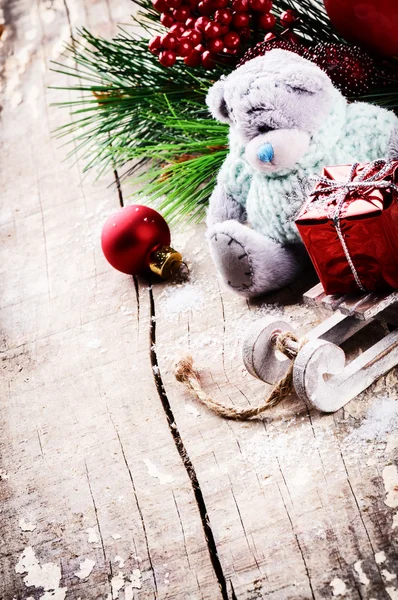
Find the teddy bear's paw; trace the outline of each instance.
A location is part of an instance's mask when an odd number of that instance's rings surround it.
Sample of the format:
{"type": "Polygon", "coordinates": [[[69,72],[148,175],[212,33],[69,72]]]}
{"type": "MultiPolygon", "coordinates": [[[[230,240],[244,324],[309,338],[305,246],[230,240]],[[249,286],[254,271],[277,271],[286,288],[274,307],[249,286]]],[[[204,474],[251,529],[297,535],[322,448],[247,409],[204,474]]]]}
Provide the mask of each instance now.
{"type": "Polygon", "coordinates": [[[248,255],[242,243],[237,240],[228,233],[220,231],[214,231],[209,233],[209,242],[214,261],[218,270],[227,284],[236,291],[243,293],[251,288],[252,282],[252,271],[248,255]]]}

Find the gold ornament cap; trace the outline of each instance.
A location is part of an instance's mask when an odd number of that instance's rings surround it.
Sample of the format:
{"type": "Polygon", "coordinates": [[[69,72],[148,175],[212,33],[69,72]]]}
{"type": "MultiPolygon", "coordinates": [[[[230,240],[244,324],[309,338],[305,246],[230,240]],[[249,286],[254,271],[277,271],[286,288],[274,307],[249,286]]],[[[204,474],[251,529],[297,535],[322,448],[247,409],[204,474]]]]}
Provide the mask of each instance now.
{"type": "Polygon", "coordinates": [[[182,255],[171,247],[167,246],[163,246],[152,254],[149,266],[152,272],[164,279],[168,279],[178,271],[182,263],[182,255]]]}

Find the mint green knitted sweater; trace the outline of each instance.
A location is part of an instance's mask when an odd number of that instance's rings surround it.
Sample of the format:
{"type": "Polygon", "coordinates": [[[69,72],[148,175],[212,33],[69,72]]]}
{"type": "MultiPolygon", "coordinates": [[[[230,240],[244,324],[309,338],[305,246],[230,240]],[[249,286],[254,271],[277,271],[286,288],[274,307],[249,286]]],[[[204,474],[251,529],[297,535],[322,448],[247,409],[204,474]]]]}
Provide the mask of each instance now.
{"type": "Polygon", "coordinates": [[[398,124],[398,120],[393,112],[367,103],[347,103],[340,93],[336,93],[336,98],[332,111],[318,132],[312,136],[309,149],[294,169],[281,172],[268,174],[257,171],[249,165],[244,156],[245,148],[236,133],[231,129],[229,139],[229,153],[218,175],[218,181],[229,195],[246,208],[248,222],[251,227],[264,235],[284,244],[298,242],[300,238],[293,220],[302,204],[302,196],[294,192],[300,187],[300,182],[308,176],[320,173],[323,166],[350,164],[354,162],[366,162],[385,157],[392,131],[398,124]]]}

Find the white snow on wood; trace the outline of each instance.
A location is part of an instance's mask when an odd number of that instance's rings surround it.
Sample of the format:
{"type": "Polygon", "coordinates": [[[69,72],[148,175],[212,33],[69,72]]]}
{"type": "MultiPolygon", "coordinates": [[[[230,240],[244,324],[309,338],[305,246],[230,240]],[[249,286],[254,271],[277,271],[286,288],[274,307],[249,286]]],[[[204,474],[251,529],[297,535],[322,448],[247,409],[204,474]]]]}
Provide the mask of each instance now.
{"type": "Polygon", "coordinates": [[[118,599],[119,595],[119,591],[123,588],[124,584],[124,579],[123,575],[120,571],[119,574],[111,578],[112,599],[114,600],[118,599]]]}
{"type": "Polygon", "coordinates": [[[30,522],[26,520],[23,518],[22,517],[19,521],[19,527],[20,527],[22,531],[34,531],[36,528],[37,524],[34,522],[30,522]]]}
{"type": "Polygon", "coordinates": [[[198,409],[194,406],[190,404],[185,404],[185,410],[189,413],[196,417],[200,416],[200,413],[198,409]]]}
{"type": "Polygon", "coordinates": [[[398,527],[398,513],[394,514],[393,516],[392,529],[394,529],[398,527]]]}
{"type": "Polygon", "coordinates": [[[0,470],[0,481],[4,481],[9,479],[9,476],[6,471],[4,471],[0,470]]]}
{"type": "Polygon", "coordinates": [[[398,600],[398,590],[395,588],[391,586],[387,587],[386,586],[386,590],[392,600],[398,600]]]}
{"type": "Polygon", "coordinates": [[[89,559],[86,558],[80,565],[79,571],[75,572],[75,576],[82,580],[88,578],[92,571],[97,561],[89,559]]]}
{"type": "Polygon", "coordinates": [[[111,537],[115,540],[121,539],[122,535],[121,537],[121,534],[117,533],[114,534],[113,533],[111,537]]]}
{"type": "Polygon", "coordinates": [[[148,459],[144,459],[144,461],[143,461],[147,467],[149,475],[153,477],[158,479],[160,484],[163,485],[170,483],[174,481],[174,477],[172,475],[164,474],[160,472],[157,466],[148,459]]]}
{"type": "Polygon", "coordinates": [[[362,561],[360,560],[354,564],[354,568],[357,573],[359,577],[359,581],[364,585],[369,585],[370,581],[366,575],[362,568],[362,561]]]}
{"type": "Polygon", "coordinates": [[[386,580],[387,581],[391,581],[394,579],[396,579],[396,574],[394,574],[390,572],[386,569],[383,569],[381,572],[383,576],[386,580]]]}
{"type": "Polygon", "coordinates": [[[384,551],[380,551],[382,552],[375,553],[375,560],[376,564],[380,564],[384,562],[385,562],[386,558],[385,552],[384,551]]]}
{"type": "Polygon", "coordinates": [[[131,583],[127,583],[125,586],[124,593],[124,599],[127,600],[133,600],[134,596],[133,586],[131,583]]]}
{"type": "Polygon", "coordinates": [[[394,508],[398,507],[398,471],[396,465],[387,465],[383,470],[383,479],[386,492],[386,498],[384,502],[388,507],[394,508]]]}
{"type": "Polygon", "coordinates": [[[32,547],[28,546],[23,552],[15,568],[15,572],[20,574],[27,573],[23,580],[26,586],[40,588],[44,589],[44,594],[40,596],[41,600],[64,600],[66,595],[67,587],[60,587],[61,573],[60,567],[54,563],[47,563],[40,565],[38,560],[32,547]]]}
{"type": "Polygon", "coordinates": [[[97,543],[100,541],[98,535],[97,536],[97,531],[95,527],[90,527],[85,530],[88,536],[88,543],[97,543]]]}
{"type": "Polygon", "coordinates": [[[332,590],[333,596],[345,596],[347,590],[346,585],[341,579],[337,578],[334,578],[330,583],[331,588],[332,586],[332,590]]]}
{"type": "Polygon", "coordinates": [[[118,564],[119,568],[123,568],[125,564],[125,560],[120,556],[118,555],[114,557],[114,562],[118,564]]]}
{"type": "Polygon", "coordinates": [[[138,569],[134,569],[130,577],[131,586],[137,589],[141,589],[142,585],[142,578],[141,571],[138,569]]]}

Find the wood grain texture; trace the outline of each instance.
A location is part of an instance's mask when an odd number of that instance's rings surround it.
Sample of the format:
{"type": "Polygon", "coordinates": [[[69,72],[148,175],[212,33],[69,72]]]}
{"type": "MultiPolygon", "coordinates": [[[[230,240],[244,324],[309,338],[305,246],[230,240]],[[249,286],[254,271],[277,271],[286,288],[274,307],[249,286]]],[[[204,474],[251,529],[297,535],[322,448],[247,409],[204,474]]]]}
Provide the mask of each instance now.
{"type": "Polygon", "coordinates": [[[203,240],[203,228],[174,233],[173,241],[191,266],[191,280],[185,284],[136,282],[110,269],[101,254],[98,241],[102,223],[120,202],[111,180],[95,182],[81,176],[81,165],[62,162],[66,152],[49,133],[67,117],[48,104],[68,98],[66,92],[49,91],[47,86],[61,80],[48,70],[49,60],[56,57],[73,27],[84,25],[106,36],[114,33],[116,20],[126,21],[133,6],[125,0],[12,1],[3,2],[9,34],[2,46],[4,60],[1,125],[1,349],[2,365],[0,423],[0,599],[5,600],[50,597],[87,600],[116,598],[204,600],[296,600],[330,598],[344,585],[345,598],[387,600],[398,595],[395,503],[396,442],[392,433],[379,443],[348,444],[348,434],[358,428],[375,398],[397,397],[397,373],[392,372],[334,416],[308,412],[294,397],[269,412],[261,422],[235,423],[224,421],[192,402],[173,375],[173,365],[180,355],[189,352],[203,369],[203,385],[221,401],[245,405],[257,402],[267,388],[244,371],[239,343],[252,321],[269,314],[289,320],[301,335],[320,322],[320,315],[296,302],[298,288],[288,289],[252,305],[220,288],[203,240]],[[31,546],[37,561],[36,578],[21,565],[21,556],[31,546]],[[54,595],[42,566],[61,569],[54,595]],[[90,573],[81,579],[76,575],[86,559],[96,561],[90,573]]]}

